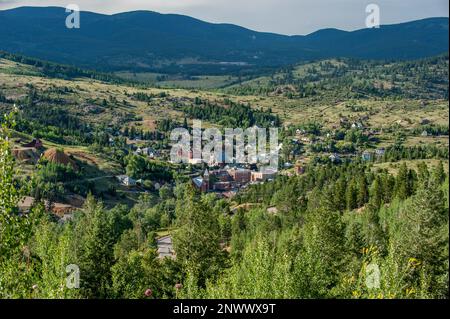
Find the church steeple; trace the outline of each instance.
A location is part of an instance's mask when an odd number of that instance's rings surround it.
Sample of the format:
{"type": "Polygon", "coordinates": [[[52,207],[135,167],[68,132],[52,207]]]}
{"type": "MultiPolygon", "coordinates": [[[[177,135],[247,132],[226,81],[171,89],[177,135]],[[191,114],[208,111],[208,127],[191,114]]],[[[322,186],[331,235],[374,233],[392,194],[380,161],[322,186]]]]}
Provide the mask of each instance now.
{"type": "Polygon", "coordinates": [[[209,173],[208,169],[206,169],[203,176],[202,191],[206,192],[209,191],[210,187],[209,173]]]}

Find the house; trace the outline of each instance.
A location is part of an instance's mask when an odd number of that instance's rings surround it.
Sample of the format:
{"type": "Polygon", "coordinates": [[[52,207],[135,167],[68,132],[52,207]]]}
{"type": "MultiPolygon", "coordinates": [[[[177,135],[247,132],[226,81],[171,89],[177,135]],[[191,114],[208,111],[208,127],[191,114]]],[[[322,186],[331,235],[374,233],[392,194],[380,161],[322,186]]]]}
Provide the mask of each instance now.
{"type": "Polygon", "coordinates": [[[352,124],[351,127],[352,129],[359,128],[357,129],[362,129],[364,127],[362,123],[360,122],[356,122],[352,124]]]}
{"type": "Polygon", "coordinates": [[[158,151],[150,149],[149,148],[147,154],[149,158],[153,159],[159,157],[160,155],[160,153],[158,151]]]}
{"type": "Polygon", "coordinates": [[[276,176],[277,174],[276,170],[270,169],[265,169],[258,172],[253,172],[252,170],[251,177],[251,181],[254,182],[264,182],[269,180],[273,180],[276,176]]]}
{"type": "Polygon", "coordinates": [[[154,157],[155,151],[151,148],[142,148],[138,147],[136,151],[133,153],[136,155],[141,155],[154,157]]]}
{"type": "Polygon", "coordinates": [[[43,145],[42,141],[38,138],[33,138],[33,140],[29,143],[22,145],[23,147],[28,148],[32,148],[39,149],[43,147],[43,145]]]}
{"type": "MultiPolygon", "coordinates": [[[[78,208],[74,206],[68,204],[58,203],[52,203],[44,199],[44,205],[47,212],[50,212],[59,217],[61,221],[65,221],[71,219],[73,216],[73,212],[75,212],[78,208]]],[[[18,208],[20,213],[24,214],[29,213],[31,209],[35,203],[35,198],[33,197],[27,196],[22,198],[18,204],[18,208]]]]}
{"type": "Polygon", "coordinates": [[[368,151],[367,150],[363,152],[361,157],[363,157],[361,158],[365,161],[370,161],[372,157],[372,154],[368,151]]]}
{"type": "Polygon", "coordinates": [[[122,185],[123,185],[127,187],[131,187],[136,186],[137,182],[132,178],[126,175],[120,175],[116,177],[122,185]]]}
{"type": "Polygon", "coordinates": [[[141,155],[142,153],[142,149],[138,147],[136,151],[133,152],[134,155],[141,155]]]}
{"type": "Polygon", "coordinates": [[[128,187],[135,186],[136,186],[136,181],[130,177],[129,178],[128,176],[123,179],[123,184],[128,187]]]}
{"type": "Polygon", "coordinates": [[[151,158],[155,158],[155,157],[159,156],[159,153],[155,150],[149,147],[145,147],[147,148],[138,149],[138,152],[140,149],[140,154],[147,156],[151,158]]]}
{"type": "Polygon", "coordinates": [[[329,160],[330,159],[332,163],[336,163],[340,162],[340,158],[338,154],[332,154],[329,156],[329,160]]]}
{"type": "Polygon", "coordinates": [[[376,150],[375,153],[377,156],[378,157],[380,157],[384,155],[385,154],[385,150],[384,148],[380,148],[376,150]]]}

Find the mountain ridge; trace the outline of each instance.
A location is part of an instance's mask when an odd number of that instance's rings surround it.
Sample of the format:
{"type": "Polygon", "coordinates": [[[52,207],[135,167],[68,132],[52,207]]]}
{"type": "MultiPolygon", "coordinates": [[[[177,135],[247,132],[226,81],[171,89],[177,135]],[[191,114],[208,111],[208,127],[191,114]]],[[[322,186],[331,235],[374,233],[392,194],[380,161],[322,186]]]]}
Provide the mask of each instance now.
{"type": "Polygon", "coordinates": [[[277,67],[303,61],[334,57],[349,57],[369,59],[410,59],[426,57],[448,52],[448,18],[429,18],[397,24],[383,25],[378,29],[364,29],[347,31],[330,28],[319,30],[307,35],[283,35],[274,33],[253,31],[244,27],[226,23],[211,23],[187,16],[176,14],[164,14],[144,10],[125,12],[110,15],[81,11],[81,29],[67,29],[64,23],[68,14],[63,7],[20,7],[13,9],[0,11],[0,50],[32,56],[43,59],[101,70],[123,70],[180,73],[220,73],[241,72],[246,70],[277,67]]]}

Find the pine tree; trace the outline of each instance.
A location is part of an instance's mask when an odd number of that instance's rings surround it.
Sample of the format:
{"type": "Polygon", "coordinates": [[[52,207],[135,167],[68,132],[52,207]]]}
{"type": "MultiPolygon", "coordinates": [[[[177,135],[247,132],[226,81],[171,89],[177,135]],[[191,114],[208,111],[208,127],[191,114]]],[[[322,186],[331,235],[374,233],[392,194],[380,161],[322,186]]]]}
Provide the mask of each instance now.
{"type": "Polygon", "coordinates": [[[400,167],[396,180],[395,185],[395,191],[394,189],[395,194],[399,199],[403,200],[410,196],[411,194],[410,183],[408,179],[409,175],[409,171],[406,165],[406,163],[403,163],[400,167]]]}
{"type": "Polygon", "coordinates": [[[85,218],[78,223],[76,231],[81,234],[79,244],[81,248],[78,255],[78,261],[80,269],[80,289],[83,296],[89,298],[108,298],[111,284],[111,267],[114,260],[113,250],[114,240],[113,242],[114,234],[113,225],[101,203],[96,202],[90,194],[86,201],[84,211],[85,218]]]}
{"type": "Polygon", "coordinates": [[[346,182],[345,177],[340,177],[342,178],[339,178],[335,185],[334,190],[334,196],[333,196],[335,208],[340,211],[344,211],[347,206],[346,201],[346,182]]]}
{"type": "Polygon", "coordinates": [[[374,208],[372,209],[378,210],[381,206],[383,202],[384,198],[383,197],[383,192],[382,183],[379,176],[377,176],[373,182],[370,191],[370,206],[374,208]]]}
{"type": "Polygon", "coordinates": [[[346,197],[347,209],[350,210],[357,208],[357,197],[358,195],[357,190],[357,186],[354,180],[355,179],[352,179],[347,186],[346,193],[346,197]]]}
{"type": "Polygon", "coordinates": [[[419,185],[425,188],[428,187],[428,183],[430,175],[428,168],[425,162],[420,162],[417,167],[418,169],[418,179],[419,185]]]}
{"type": "Polygon", "coordinates": [[[340,219],[340,215],[337,213],[321,210],[309,212],[304,229],[304,240],[303,245],[304,249],[299,257],[299,263],[297,267],[300,267],[302,275],[302,285],[305,290],[302,297],[307,298],[324,298],[333,296],[333,289],[338,284],[340,276],[347,261],[347,251],[345,245],[345,237],[344,226],[340,219]]]}
{"type": "Polygon", "coordinates": [[[399,224],[397,232],[394,235],[399,248],[398,251],[398,256],[404,264],[414,263],[416,271],[410,274],[407,279],[411,283],[415,283],[421,287],[421,297],[426,298],[431,296],[438,298],[448,296],[448,276],[448,268],[443,267],[448,259],[448,213],[444,205],[443,195],[440,189],[420,188],[417,192],[406,204],[401,210],[398,220],[399,224]]]}
{"type": "Polygon", "coordinates": [[[358,207],[363,207],[368,200],[368,195],[367,182],[365,177],[362,173],[358,179],[358,188],[357,201],[358,207]]]}
{"type": "Polygon", "coordinates": [[[433,181],[434,186],[438,186],[442,184],[445,180],[446,179],[446,175],[442,161],[439,161],[438,165],[434,168],[433,173],[433,181]]]}
{"type": "Polygon", "coordinates": [[[210,208],[190,184],[185,191],[185,196],[178,205],[177,210],[177,219],[176,223],[179,227],[175,233],[173,239],[175,252],[177,257],[177,261],[180,262],[186,271],[198,279],[198,284],[203,287],[207,279],[217,274],[222,267],[223,259],[224,255],[220,247],[220,230],[217,217],[210,208]]]}

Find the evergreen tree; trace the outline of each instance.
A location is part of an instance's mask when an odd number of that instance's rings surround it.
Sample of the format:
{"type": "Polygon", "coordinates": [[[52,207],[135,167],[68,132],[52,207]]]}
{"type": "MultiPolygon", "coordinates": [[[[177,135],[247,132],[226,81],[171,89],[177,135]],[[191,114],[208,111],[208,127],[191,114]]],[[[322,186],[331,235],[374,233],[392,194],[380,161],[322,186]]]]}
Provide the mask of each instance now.
{"type": "Polygon", "coordinates": [[[111,269],[114,259],[113,251],[114,239],[114,232],[113,225],[101,203],[96,202],[90,194],[86,200],[83,219],[77,225],[76,231],[81,234],[79,241],[80,249],[78,255],[78,261],[80,269],[80,290],[83,296],[89,298],[108,298],[111,285],[111,269]]]}
{"type": "Polygon", "coordinates": [[[350,210],[357,208],[357,206],[358,192],[356,183],[354,179],[350,179],[352,180],[348,183],[346,191],[346,199],[347,209],[350,210]]]}
{"type": "Polygon", "coordinates": [[[181,263],[185,270],[193,276],[198,279],[198,285],[203,286],[208,278],[216,275],[223,266],[224,254],[220,247],[220,230],[217,217],[212,212],[214,210],[205,203],[205,199],[200,197],[190,184],[185,191],[185,196],[178,205],[177,210],[177,219],[176,223],[179,227],[174,235],[174,247],[177,257],[177,261],[181,263]]]}
{"type": "Polygon", "coordinates": [[[379,176],[377,176],[373,182],[370,191],[370,205],[373,209],[378,210],[381,206],[384,200],[383,194],[382,183],[379,176]]]}
{"type": "Polygon", "coordinates": [[[336,213],[322,210],[318,210],[309,213],[305,224],[303,244],[304,249],[300,255],[298,267],[300,267],[302,284],[305,290],[302,297],[311,298],[324,298],[333,296],[333,290],[339,282],[342,271],[348,257],[345,245],[345,235],[344,226],[340,219],[340,215],[336,213]]]}
{"type": "Polygon", "coordinates": [[[433,173],[433,182],[434,186],[438,186],[444,182],[446,177],[446,175],[442,161],[439,161],[438,165],[434,168],[433,173]]]}
{"type": "Polygon", "coordinates": [[[361,207],[365,205],[365,204],[368,200],[368,194],[367,183],[366,178],[364,174],[361,174],[358,179],[358,186],[357,201],[358,207],[361,207]]]}
{"type": "Polygon", "coordinates": [[[425,298],[432,296],[439,298],[448,296],[448,212],[445,207],[443,195],[440,189],[420,188],[416,194],[407,203],[401,210],[398,221],[398,230],[395,232],[394,237],[398,245],[398,257],[404,264],[415,263],[415,271],[410,273],[407,279],[420,287],[420,297],[425,298]]]}
{"type": "Polygon", "coordinates": [[[346,181],[344,176],[343,176],[338,179],[338,180],[335,185],[334,196],[333,194],[335,208],[340,211],[341,211],[345,210],[347,206],[346,193],[346,181]]]}
{"type": "Polygon", "coordinates": [[[407,166],[405,162],[400,166],[400,168],[396,178],[394,191],[396,196],[400,199],[403,200],[411,196],[413,190],[412,188],[411,173],[407,166]]]}

